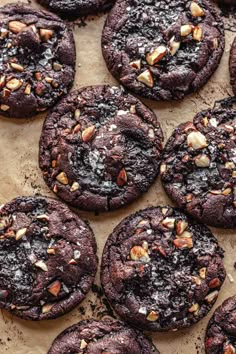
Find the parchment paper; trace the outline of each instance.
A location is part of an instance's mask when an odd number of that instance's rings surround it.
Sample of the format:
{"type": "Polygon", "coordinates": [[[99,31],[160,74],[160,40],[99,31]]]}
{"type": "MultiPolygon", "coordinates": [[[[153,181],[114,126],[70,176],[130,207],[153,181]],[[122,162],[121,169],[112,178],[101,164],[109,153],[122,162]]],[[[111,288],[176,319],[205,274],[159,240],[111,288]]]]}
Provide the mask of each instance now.
{"type": "MultiPolygon", "coordinates": [[[[32,195],[38,193],[48,196],[55,197],[44,183],[38,165],[38,142],[45,114],[32,119],[22,120],[7,119],[0,116],[0,204],[4,203],[19,195],[32,195]]],[[[4,311],[0,312],[0,354],[45,354],[56,336],[68,326],[91,316],[99,318],[107,314],[103,301],[91,290],[86,299],[81,306],[70,313],[56,320],[37,322],[20,320],[4,311]]],[[[229,82],[228,60],[230,45],[235,34],[228,31],[226,35],[226,49],[219,68],[205,87],[196,94],[188,96],[182,102],[158,103],[142,100],[158,113],[166,139],[170,135],[175,126],[187,120],[192,120],[194,114],[213,105],[214,101],[232,94],[229,82]]],[[[227,277],[214,308],[207,317],[189,329],[171,333],[153,334],[152,338],[162,354],[187,354],[204,353],[203,344],[205,330],[207,323],[215,308],[226,298],[236,293],[236,272],[234,268],[236,240],[236,231],[212,229],[213,233],[217,236],[221,246],[225,249],[225,265],[227,272],[231,274],[235,281],[231,283],[227,277]]],[[[101,32],[106,15],[102,15],[88,20],[85,27],[75,26],[74,32],[77,48],[77,73],[74,88],[95,84],[109,83],[116,84],[116,82],[109,73],[103,60],[100,45],[101,32]]],[[[77,212],[78,214],[89,221],[94,231],[98,245],[98,254],[100,258],[106,238],[118,222],[131,213],[149,206],[171,204],[171,202],[165,194],[158,179],[146,194],[131,205],[115,212],[103,213],[97,216],[92,213],[77,212]]],[[[0,5],[14,2],[12,0],[0,0],[0,5]]],[[[95,283],[99,285],[99,273],[95,283]]],[[[31,4],[36,8],[35,0],[31,4]]]]}

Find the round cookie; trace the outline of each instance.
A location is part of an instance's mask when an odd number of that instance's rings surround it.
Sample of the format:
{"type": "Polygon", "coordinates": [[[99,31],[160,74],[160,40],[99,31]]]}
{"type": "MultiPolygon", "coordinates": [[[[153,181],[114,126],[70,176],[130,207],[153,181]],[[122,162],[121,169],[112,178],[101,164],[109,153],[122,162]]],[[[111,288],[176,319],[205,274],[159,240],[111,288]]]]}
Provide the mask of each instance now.
{"type": "Polygon", "coordinates": [[[103,287],[108,300],[120,317],[134,326],[144,330],[159,331],[175,330],[191,326],[205,316],[213,306],[225,277],[225,270],[222,262],[223,251],[219,246],[216,239],[207,227],[194,222],[180,211],[171,207],[153,207],[138,212],[124,219],[114,230],[107,240],[103,253],[101,272],[101,278],[103,287]]]}
{"type": "Polygon", "coordinates": [[[236,295],[225,300],[222,305],[217,308],[209,322],[206,333],[205,346],[206,354],[234,354],[236,351],[236,295]]]}
{"type": "Polygon", "coordinates": [[[34,9],[26,6],[23,3],[4,6],[0,8],[0,114],[10,117],[22,118],[29,117],[46,110],[57,102],[61,96],[67,93],[73,82],[75,71],[75,46],[72,32],[61,19],[51,13],[34,9]]]}
{"type": "Polygon", "coordinates": [[[0,273],[0,307],[9,311],[15,315],[24,319],[36,320],[53,319],[66,313],[78,305],[85,297],[93,282],[97,267],[96,244],[92,229],[75,214],[70,211],[68,207],[60,202],[39,197],[19,197],[0,208],[0,258],[1,262],[0,273]]]}
{"type": "Polygon", "coordinates": [[[164,188],[167,193],[177,205],[199,221],[217,227],[232,228],[236,227],[236,142],[235,138],[236,120],[236,110],[229,108],[221,108],[219,107],[198,113],[194,118],[193,122],[188,122],[181,124],[174,130],[165,147],[163,155],[163,160],[161,168],[161,175],[164,188]]]}
{"type": "Polygon", "coordinates": [[[64,330],[54,341],[48,353],[49,354],[79,353],[84,354],[88,353],[91,354],[103,353],[120,354],[159,354],[159,352],[149,340],[140,332],[119,321],[113,320],[105,320],[101,321],[91,320],[86,321],[82,321],[64,330]]]}
{"type": "Polygon", "coordinates": [[[231,83],[234,94],[236,97],[236,38],[235,38],[231,48],[230,57],[230,69],[231,83]]]}
{"type": "Polygon", "coordinates": [[[103,54],[108,67],[112,74],[125,86],[139,95],[156,100],[182,99],[186,94],[196,91],[206,83],[219,64],[224,48],[224,33],[223,24],[213,4],[205,0],[194,1],[182,0],[166,1],[145,0],[141,2],[137,0],[118,0],[109,15],[104,27],[102,39],[103,54]]]}
{"type": "Polygon", "coordinates": [[[59,197],[73,206],[92,211],[106,211],[120,207],[132,201],[147,190],[158,174],[163,137],[159,123],[154,113],[137,99],[118,88],[106,85],[86,87],[72,93],[56,106],[48,116],[44,124],[40,141],[39,162],[46,183],[59,197]]]}
{"type": "Polygon", "coordinates": [[[111,8],[115,0],[37,0],[38,2],[47,7],[52,11],[60,15],[72,17],[74,18],[77,17],[85,16],[91,14],[95,14],[102,11],[105,11],[111,8]]]}

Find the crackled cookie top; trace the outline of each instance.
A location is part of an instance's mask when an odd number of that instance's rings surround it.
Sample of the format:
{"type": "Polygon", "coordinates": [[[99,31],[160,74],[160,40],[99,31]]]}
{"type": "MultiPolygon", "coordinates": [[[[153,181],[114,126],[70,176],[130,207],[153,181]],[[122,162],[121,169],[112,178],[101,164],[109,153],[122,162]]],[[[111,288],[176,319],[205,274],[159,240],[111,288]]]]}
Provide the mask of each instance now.
{"type": "Polygon", "coordinates": [[[72,84],[74,77],[75,55],[75,49],[72,31],[57,17],[48,12],[40,11],[26,6],[22,3],[4,6],[0,8],[0,114],[11,117],[24,118],[46,110],[50,107],[55,104],[62,95],[66,94],[72,84]]]}
{"type": "Polygon", "coordinates": [[[163,186],[170,197],[177,203],[179,207],[184,208],[187,212],[200,221],[207,224],[218,227],[232,228],[236,226],[236,134],[236,110],[228,108],[216,108],[198,113],[194,118],[193,123],[189,122],[179,125],[172,134],[167,143],[164,150],[161,171],[163,186]]]}
{"type": "Polygon", "coordinates": [[[95,14],[98,12],[104,11],[110,8],[113,4],[115,0],[36,0],[43,5],[47,6],[50,10],[60,15],[75,17],[83,16],[91,14],[95,14]]]}
{"type": "Polygon", "coordinates": [[[162,132],[155,114],[137,99],[117,88],[104,85],[83,88],[68,95],[48,116],[43,127],[40,143],[40,165],[46,182],[60,198],[73,205],[86,210],[102,211],[118,208],[130,202],[146,191],[157,175],[159,170],[160,158],[162,147],[162,132]]]}
{"type": "Polygon", "coordinates": [[[223,252],[209,229],[203,225],[195,223],[179,210],[169,207],[149,208],[127,217],[117,226],[107,240],[103,253],[101,279],[105,293],[110,303],[122,319],[143,330],[159,331],[174,330],[190,326],[198,321],[208,313],[215,301],[225,277],[225,270],[222,262],[223,252]]]}
{"type": "Polygon", "coordinates": [[[109,15],[103,31],[102,44],[104,57],[110,71],[124,85],[138,94],[156,100],[180,99],[188,93],[195,91],[205,83],[218,66],[224,47],[224,34],[222,22],[214,7],[210,2],[203,0],[196,1],[180,0],[171,1],[167,0],[145,0],[141,2],[137,0],[118,0],[109,15]]]}
{"type": "Polygon", "coordinates": [[[235,354],[236,350],[236,295],[225,300],[221,306],[217,308],[209,322],[206,334],[205,343],[206,354],[235,354]]]}
{"type": "Polygon", "coordinates": [[[72,213],[68,208],[60,202],[39,197],[19,197],[1,207],[0,216],[0,307],[6,309],[16,315],[25,319],[38,320],[56,318],[72,309],[82,301],[92,285],[97,268],[96,245],[92,231],[77,215],[72,213]]]}
{"type": "Polygon", "coordinates": [[[68,328],[64,331],[56,338],[47,354],[81,353],[79,354],[159,354],[159,352],[147,338],[140,332],[119,321],[111,320],[95,321],[97,320],[90,320],[88,321],[83,321],[68,328]]]}
{"type": "Polygon", "coordinates": [[[235,38],[231,48],[230,59],[230,67],[231,83],[233,90],[233,91],[236,96],[236,38],[235,38]]]}

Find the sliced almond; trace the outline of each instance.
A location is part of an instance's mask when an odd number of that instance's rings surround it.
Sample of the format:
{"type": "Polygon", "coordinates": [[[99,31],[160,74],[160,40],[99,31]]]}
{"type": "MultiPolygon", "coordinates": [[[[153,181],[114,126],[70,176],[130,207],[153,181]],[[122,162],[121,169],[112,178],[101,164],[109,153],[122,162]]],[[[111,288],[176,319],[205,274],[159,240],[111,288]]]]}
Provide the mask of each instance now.
{"type": "Polygon", "coordinates": [[[153,65],[160,61],[166,54],[167,52],[167,48],[164,46],[162,45],[158,47],[151,52],[146,55],[146,60],[149,65],[153,65]]]}
{"type": "Polygon", "coordinates": [[[169,229],[173,229],[175,226],[175,220],[177,219],[168,217],[166,218],[162,221],[162,225],[167,228],[169,229]]]}
{"type": "Polygon", "coordinates": [[[10,30],[12,32],[16,34],[22,31],[26,26],[27,25],[19,21],[12,21],[8,23],[8,27],[10,30]]]}
{"type": "Polygon", "coordinates": [[[147,252],[143,247],[139,246],[135,246],[131,249],[130,254],[130,256],[132,260],[136,261],[141,259],[141,260],[145,261],[149,261],[150,259],[147,252]]]}
{"type": "Polygon", "coordinates": [[[23,228],[19,230],[16,232],[16,234],[15,239],[18,240],[19,240],[26,234],[27,230],[27,228],[23,228]]]}
{"type": "Polygon", "coordinates": [[[206,138],[201,132],[197,131],[194,131],[189,134],[188,133],[187,142],[188,146],[193,148],[194,149],[202,149],[207,146],[208,146],[206,138]]]}
{"type": "Polygon", "coordinates": [[[117,177],[117,178],[116,182],[119,187],[124,187],[122,186],[126,185],[127,181],[127,174],[125,169],[123,169],[125,168],[121,169],[117,177]]]}
{"type": "Polygon", "coordinates": [[[69,182],[66,174],[64,173],[66,172],[60,172],[62,173],[58,174],[56,178],[57,180],[58,181],[63,184],[66,185],[68,185],[69,182]]]}
{"type": "Polygon", "coordinates": [[[77,191],[80,187],[79,183],[75,182],[74,181],[70,189],[71,192],[77,191]]]}
{"type": "Polygon", "coordinates": [[[89,142],[92,138],[95,132],[96,127],[93,125],[85,129],[82,133],[82,139],[85,143],[89,142]]]}
{"type": "Polygon", "coordinates": [[[146,70],[137,77],[137,79],[138,81],[143,83],[144,84],[149,87],[153,87],[154,86],[154,82],[153,77],[150,71],[150,70],[146,69],[148,70],[146,70]]]}
{"type": "Polygon", "coordinates": [[[205,15],[205,13],[203,9],[195,2],[192,2],[190,6],[190,9],[192,16],[197,17],[201,17],[205,15]]]}
{"type": "Polygon", "coordinates": [[[45,262],[41,260],[40,260],[36,262],[35,261],[34,265],[42,270],[46,272],[48,271],[48,268],[45,262]]]}
{"type": "Polygon", "coordinates": [[[88,344],[87,343],[83,338],[80,343],[80,349],[82,349],[86,348],[88,344]]]}
{"type": "Polygon", "coordinates": [[[141,60],[137,60],[130,62],[130,66],[131,66],[136,69],[140,69],[141,67],[141,60]]]}
{"type": "Polygon", "coordinates": [[[19,89],[22,85],[22,81],[19,80],[15,78],[12,79],[6,83],[6,87],[12,91],[15,91],[19,89]]]}
{"type": "Polygon", "coordinates": [[[159,316],[159,314],[155,311],[151,311],[146,318],[147,320],[153,322],[158,320],[159,316]]]}
{"type": "Polygon", "coordinates": [[[185,25],[182,25],[180,29],[180,33],[182,37],[188,36],[188,35],[192,33],[194,26],[193,26],[189,24],[185,25]]]}
{"type": "Polygon", "coordinates": [[[197,41],[201,41],[203,37],[203,31],[201,27],[199,26],[198,26],[194,28],[193,33],[193,39],[197,41]]]}
{"type": "Polygon", "coordinates": [[[22,72],[24,71],[24,67],[22,65],[15,63],[10,63],[10,65],[13,69],[17,71],[22,72]]]}
{"type": "Polygon", "coordinates": [[[61,289],[61,282],[57,280],[53,282],[47,289],[47,291],[51,293],[53,296],[57,297],[61,289]]]}
{"type": "Polygon", "coordinates": [[[0,77],[0,89],[1,89],[5,86],[6,80],[6,76],[4,75],[0,77]]]}
{"type": "Polygon", "coordinates": [[[184,220],[179,220],[176,225],[176,231],[177,235],[182,235],[184,231],[185,231],[188,226],[188,223],[184,220]]]}
{"type": "Polygon", "coordinates": [[[49,29],[40,29],[39,32],[41,39],[46,42],[50,40],[52,37],[54,33],[54,31],[49,29]]]}

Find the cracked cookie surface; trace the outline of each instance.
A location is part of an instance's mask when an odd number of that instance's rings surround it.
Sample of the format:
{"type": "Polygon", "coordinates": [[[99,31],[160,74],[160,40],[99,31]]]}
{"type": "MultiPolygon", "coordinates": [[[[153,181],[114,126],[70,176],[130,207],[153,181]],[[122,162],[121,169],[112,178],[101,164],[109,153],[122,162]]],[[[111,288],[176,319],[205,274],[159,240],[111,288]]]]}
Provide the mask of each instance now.
{"type": "Polygon", "coordinates": [[[72,32],[60,18],[48,12],[34,9],[20,3],[5,6],[0,8],[0,114],[10,117],[20,118],[29,117],[46,110],[55,104],[61,96],[67,93],[73,82],[75,71],[75,46],[72,32]]]}
{"type": "Polygon", "coordinates": [[[72,205],[89,211],[104,211],[118,208],[132,201],[147,190],[158,174],[163,140],[161,128],[155,114],[137,99],[116,87],[111,87],[107,85],[85,87],[70,94],[61,102],[54,109],[48,116],[43,127],[40,142],[39,162],[46,183],[60,198],[72,205]]]}
{"type": "Polygon", "coordinates": [[[236,295],[225,300],[222,305],[217,308],[209,322],[206,333],[205,346],[206,354],[234,354],[236,351],[236,295]]]}
{"type": "Polygon", "coordinates": [[[62,315],[71,310],[81,302],[92,285],[97,268],[96,245],[95,239],[91,229],[75,214],[70,211],[68,207],[60,202],[39,197],[19,197],[1,207],[0,214],[0,307],[9,311],[15,315],[24,319],[37,320],[51,319],[62,315]]]}
{"type": "Polygon", "coordinates": [[[218,65],[224,50],[224,35],[223,24],[214,7],[210,2],[203,0],[196,1],[178,0],[145,0],[141,2],[137,0],[118,0],[108,16],[103,32],[102,41],[103,54],[108,67],[112,74],[125,86],[139,95],[156,100],[162,100],[181,99],[187,94],[195,91],[205,84],[218,65]]]}
{"type": "Polygon", "coordinates": [[[83,321],[68,328],[59,335],[54,341],[48,353],[49,354],[79,353],[84,354],[88,353],[91,354],[106,354],[110,353],[115,354],[159,354],[159,352],[149,340],[140,332],[119,321],[113,320],[104,320],[102,321],[91,320],[87,321],[83,321]]]}
{"type": "Polygon", "coordinates": [[[103,253],[101,269],[101,280],[106,295],[110,303],[122,319],[143,330],[158,331],[176,330],[190,326],[197,322],[209,312],[217,298],[220,289],[225,279],[225,270],[222,262],[223,251],[219,246],[217,240],[206,226],[197,223],[193,221],[180,211],[171,207],[153,207],[138,212],[124,219],[114,230],[107,240],[103,253]]]}
{"type": "Polygon", "coordinates": [[[232,108],[214,108],[198,113],[194,118],[193,123],[187,122],[180,125],[176,128],[167,143],[164,149],[161,170],[162,182],[166,192],[176,204],[199,221],[215,227],[236,228],[236,110],[232,108]]]}
{"type": "Polygon", "coordinates": [[[85,16],[91,14],[95,14],[102,11],[105,11],[111,8],[115,0],[36,0],[40,3],[45,6],[46,6],[52,11],[60,15],[72,17],[78,17],[85,16]]]}

